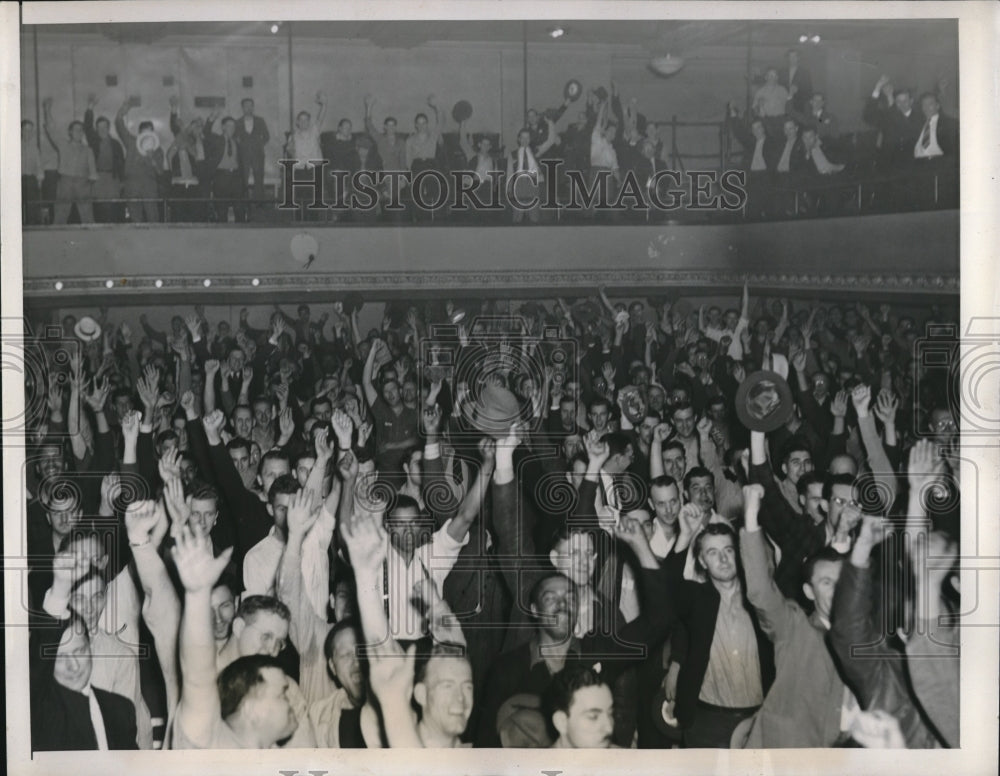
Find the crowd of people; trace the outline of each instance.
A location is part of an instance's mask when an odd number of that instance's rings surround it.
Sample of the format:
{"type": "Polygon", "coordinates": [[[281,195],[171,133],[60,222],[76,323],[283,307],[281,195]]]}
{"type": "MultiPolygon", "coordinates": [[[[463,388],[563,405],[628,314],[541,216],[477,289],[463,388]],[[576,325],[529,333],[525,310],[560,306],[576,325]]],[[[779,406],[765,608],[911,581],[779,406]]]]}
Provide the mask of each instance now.
{"type": "Polygon", "coordinates": [[[794,204],[788,190],[800,189],[805,191],[804,209],[827,214],[842,211],[848,203],[863,208],[856,195],[858,182],[870,183],[866,197],[879,199],[882,210],[913,209],[935,205],[957,207],[957,175],[959,167],[959,132],[957,119],[942,112],[941,93],[948,88],[944,78],[936,87],[917,96],[911,88],[895,85],[890,77],[883,74],[875,84],[862,112],[865,123],[877,132],[873,148],[859,148],[854,137],[842,134],[836,114],[832,113],[821,90],[813,90],[811,77],[795,49],[788,52],[786,68],[767,68],[762,85],[755,90],[750,111],[743,117],[733,102],[727,107],[727,126],[743,150],[743,165],[748,177],[750,200],[747,211],[755,218],[787,214],[794,204]]]}
{"type": "MultiPolygon", "coordinates": [[[[282,147],[282,159],[296,161],[286,169],[265,155],[270,136],[267,121],[256,114],[253,97],[242,98],[238,118],[215,109],[207,116],[180,117],[178,98],[171,98],[170,143],[144,118],[133,134],[126,119],[139,100],[127,98],[112,121],[94,114],[99,98],[91,94],[83,121],[71,121],[66,135],[52,122],[51,99],[44,99],[44,132],[39,136],[32,121],[22,120],[22,190],[25,224],[67,223],[75,206],[79,223],[167,221],[187,222],[273,220],[280,215],[275,203],[292,203],[287,217],[368,223],[376,220],[514,223],[572,219],[645,220],[657,212],[671,183],[681,190],[665,127],[643,114],[636,98],[624,99],[615,82],[568,94],[556,108],[526,111],[525,124],[508,146],[499,132],[471,132],[469,121],[474,106],[461,100],[452,111],[453,127],[433,94],[406,130],[371,94],[365,97],[363,130],[342,117],[335,129],[326,129],[330,105],[325,93],[317,93],[315,111],[300,109],[282,147]],[[468,197],[457,200],[453,184],[440,200],[441,180],[424,180],[408,188],[406,180],[375,180],[380,173],[466,172],[468,197]],[[313,162],[323,164],[324,195],[289,183],[314,180],[313,162]],[[587,203],[587,194],[596,185],[606,188],[606,199],[587,203]],[[335,207],[309,209],[314,198],[335,207]],[[530,203],[538,196],[542,206],[520,207],[511,203],[530,203]],[[519,173],[516,190],[503,184],[519,173]],[[547,208],[549,189],[558,193],[547,208]]],[[[957,205],[958,121],[942,113],[938,91],[915,98],[910,88],[897,88],[883,75],[864,110],[864,122],[878,134],[871,154],[859,147],[854,134],[845,134],[793,50],[784,69],[768,68],[745,119],[730,102],[724,122],[741,147],[749,200],[743,217],[780,218],[806,213],[833,214],[866,208],[871,200],[884,210],[957,205]],[[871,181],[881,175],[887,178],[882,186],[869,186],[860,202],[855,191],[858,181],[871,181]],[[933,180],[915,193],[910,173],[933,180]],[[801,202],[788,192],[806,188],[807,196],[801,202]]]]}
{"type": "Polygon", "coordinates": [[[388,303],[381,328],[365,332],[358,321],[362,300],[351,294],[318,314],[302,303],[293,317],[276,305],[269,320],[209,321],[199,306],[161,331],[121,310],[62,320],[62,339],[43,326],[27,344],[39,365],[26,386],[32,444],[26,463],[32,750],[187,748],[567,747],[572,748],[958,747],[957,572],[959,479],[953,385],[916,356],[927,324],[955,320],[948,300],[915,317],[893,306],[753,299],[748,288],[730,310],[662,297],[617,304],[607,297],[534,301],[514,310],[494,299],[468,310],[450,302],[388,303]],[[788,388],[790,415],[768,431],[746,420],[740,406],[760,369],[788,388]]]}

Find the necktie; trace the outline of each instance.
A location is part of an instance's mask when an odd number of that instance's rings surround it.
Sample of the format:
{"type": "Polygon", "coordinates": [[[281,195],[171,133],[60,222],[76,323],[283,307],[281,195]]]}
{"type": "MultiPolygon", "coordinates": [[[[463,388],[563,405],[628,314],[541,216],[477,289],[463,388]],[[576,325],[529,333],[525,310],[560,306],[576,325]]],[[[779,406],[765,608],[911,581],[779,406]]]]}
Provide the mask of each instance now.
{"type": "Polygon", "coordinates": [[[923,149],[927,149],[929,147],[931,139],[930,134],[930,121],[928,120],[925,124],[924,129],[923,129],[920,142],[923,149]]]}
{"type": "Polygon", "coordinates": [[[87,697],[92,725],[94,730],[97,743],[97,749],[101,751],[107,751],[109,747],[102,713],[92,687],[88,686],[85,691],[87,697]]]}
{"type": "Polygon", "coordinates": [[[233,156],[233,148],[231,139],[227,138],[227,157],[230,158],[233,156]]]}
{"type": "Polygon", "coordinates": [[[526,167],[525,155],[526,156],[525,150],[523,147],[520,152],[518,171],[523,171],[526,167]]]}

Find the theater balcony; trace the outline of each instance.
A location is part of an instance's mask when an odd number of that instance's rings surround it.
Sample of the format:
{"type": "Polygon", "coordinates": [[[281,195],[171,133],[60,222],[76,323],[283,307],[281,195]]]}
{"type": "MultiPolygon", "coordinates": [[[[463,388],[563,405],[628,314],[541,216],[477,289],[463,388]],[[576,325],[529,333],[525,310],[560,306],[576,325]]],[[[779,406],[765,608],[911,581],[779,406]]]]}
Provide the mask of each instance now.
{"type": "Polygon", "coordinates": [[[230,303],[312,299],[318,302],[355,290],[384,298],[418,298],[442,293],[530,297],[580,291],[600,285],[633,293],[637,287],[656,293],[692,294],[697,290],[731,291],[747,279],[754,288],[778,293],[852,297],[893,294],[899,300],[959,292],[959,210],[919,212],[761,223],[671,223],[600,226],[550,224],[543,226],[375,225],[333,226],[309,223],[271,224],[124,224],[27,228],[23,233],[24,297],[31,307],[107,304],[138,304],[155,298],[158,303],[230,303]]]}

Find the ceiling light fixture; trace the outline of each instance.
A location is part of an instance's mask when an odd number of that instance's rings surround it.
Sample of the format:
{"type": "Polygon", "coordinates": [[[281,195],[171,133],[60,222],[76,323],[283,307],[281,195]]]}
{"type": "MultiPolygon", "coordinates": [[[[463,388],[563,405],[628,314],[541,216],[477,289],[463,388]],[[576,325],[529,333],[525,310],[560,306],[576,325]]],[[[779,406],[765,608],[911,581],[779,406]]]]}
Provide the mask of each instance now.
{"type": "Polygon", "coordinates": [[[558,26],[553,28],[549,29],[548,33],[551,38],[556,39],[562,37],[567,31],[563,28],[558,26]]]}
{"type": "Polygon", "coordinates": [[[271,33],[273,34],[277,34],[280,28],[280,23],[273,23],[270,28],[271,33]]]}

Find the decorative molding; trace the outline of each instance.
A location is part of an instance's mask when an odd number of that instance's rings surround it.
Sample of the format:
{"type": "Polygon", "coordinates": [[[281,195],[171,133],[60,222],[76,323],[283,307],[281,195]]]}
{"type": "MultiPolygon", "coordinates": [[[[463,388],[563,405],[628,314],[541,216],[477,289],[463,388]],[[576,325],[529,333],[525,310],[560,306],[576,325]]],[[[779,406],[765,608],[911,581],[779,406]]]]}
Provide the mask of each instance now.
{"type": "Polygon", "coordinates": [[[465,272],[420,271],[385,273],[359,273],[355,272],[270,275],[262,274],[258,276],[230,274],[209,277],[210,285],[205,285],[206,276],[143,276],[113,279],[113,285],[108,287],[106,278],[82,277],[24,278],[24,296],[32,298],[78,295],[86,296],[142,293],[169,295],[196,291],[218,293],[262,293],[280,291],[365,290],[369,293],[445,289],[555,289],[593,288],[597,286],[626,287],[662,286],[677,287],[728,287],[742,285],[746,280],[751,286],[777,289],[804,290],[958,294],[960,289],[958,274],[826,274],[783,272],[743,272],[732,270],[632,270],[617,268],[605,270],[508,270],[465,272]],[[59,291],[54,287],[57,281],[62,284],[59,291]]]}

